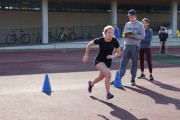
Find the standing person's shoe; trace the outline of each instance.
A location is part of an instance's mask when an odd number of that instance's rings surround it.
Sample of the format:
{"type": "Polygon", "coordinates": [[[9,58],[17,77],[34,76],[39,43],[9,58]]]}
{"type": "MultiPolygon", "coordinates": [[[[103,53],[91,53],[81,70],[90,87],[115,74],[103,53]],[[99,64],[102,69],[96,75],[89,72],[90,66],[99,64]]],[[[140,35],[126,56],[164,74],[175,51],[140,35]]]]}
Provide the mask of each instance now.
{"type": "Polygon", "coordinates": [[[149,79],[150,77],[150,81],[153,81],[154,79],[152,75],[150,75],[149,79]]]}
{"type": "Polygon", "coordinates": [[[108,93],[107,96],[107,100],[111,99],[115,96],[110,93],[108,93]]]}
{"type": "Polygon", "coordinates": [[[112,86],[114,83],[114,81],[112,81],[111,84],[112,86]]]}
{"type": "Polygon", "coordinates": [[[138,79],[145,79],[146,78],[144,74],[142,72],[141,76],[138,77],[138,79]]]}
{"type": "Polygon", "coordinates": [[[88,82],[88,92],[91,93],[92,91],[92,87],[94,87],[90,84],[93,82],[89,81],[88,82]]]}
{"type": "Polygon", "coordinates": [[[135,80],[133,78],[131,81],[131,85],[134,86],[136,85],[135,80]]]}

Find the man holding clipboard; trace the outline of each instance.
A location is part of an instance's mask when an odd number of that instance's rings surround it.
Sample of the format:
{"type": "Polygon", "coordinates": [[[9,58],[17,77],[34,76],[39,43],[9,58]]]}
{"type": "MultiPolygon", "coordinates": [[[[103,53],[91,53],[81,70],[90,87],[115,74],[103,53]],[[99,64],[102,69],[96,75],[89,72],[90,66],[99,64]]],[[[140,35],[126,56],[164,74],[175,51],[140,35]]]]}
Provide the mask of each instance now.
{"type": "MultiPolygon", "coordinates": [[[[122,53],[122,57],[120,67],[120,81],[125,74],[127,65],[130,59],[131,59],[132,63],[130,73],[131,71],[131,81],[132,85],[136,85],[135,82],[136,75],[138,66],[138,57],[140,46],[140,41],[145,38],[145,32],[144,25],[139,21],[137,19],[136,11],[133,9],[131,9],[128,13],[127,17],[128,16],[130,21],[126,23],[124,29],[123,33],[123,37],[125,38],[123,51],[122,53]]],[[[114,84],[113,82],[110,84],[114,84]]]]}

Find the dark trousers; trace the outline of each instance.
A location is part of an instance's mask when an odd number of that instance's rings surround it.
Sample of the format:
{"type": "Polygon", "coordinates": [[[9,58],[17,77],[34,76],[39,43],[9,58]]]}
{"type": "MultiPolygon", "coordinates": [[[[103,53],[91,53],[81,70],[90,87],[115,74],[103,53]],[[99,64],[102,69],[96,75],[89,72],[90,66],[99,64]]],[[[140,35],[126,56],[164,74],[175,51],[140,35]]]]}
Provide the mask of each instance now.
{"type": "Polygon", "coordinates": [[[162,44],[161,53],[165,53],[166,49],[165,51],[166,48],[165,47],[165,41],[162,41],[162,44]]]}
{"type": "Polygon", "coordinates": [[[138,66],[138,62],[139,48],[137,45],[125,45],[125,47],[123,49],[121,62],[120,67],[120,79],[125,75],[127,66],[130,59],[131,59],[132,63],[131,69],[130,71],[132,79],[135,79],[136,77],[137,70],[138,66]]]}
{"type": "Polygon", "coordinates": [[[146,58],[146,60],[148,64],[149,72],[152,73],[152,63],[151,50],[150,48],[142,48],[141,47],[139,56],[140,60],[140,67],[142,72],[144,72],[144,55],[146,58]]]}

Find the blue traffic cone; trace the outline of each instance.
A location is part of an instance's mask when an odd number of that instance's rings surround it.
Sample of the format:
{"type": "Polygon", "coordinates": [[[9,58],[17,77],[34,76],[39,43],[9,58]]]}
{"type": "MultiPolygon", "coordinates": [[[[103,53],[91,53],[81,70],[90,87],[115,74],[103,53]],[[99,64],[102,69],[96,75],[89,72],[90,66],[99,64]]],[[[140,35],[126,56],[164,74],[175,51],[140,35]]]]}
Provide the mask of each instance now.
{"type": "Polygon", "coordinates": [[[113,86],[116,88],[123,88],[123,87],[120,77],[120,72],[118,71],[117,70],[116,74],[113,86]]]}
{"type": "Polygon", "coordinates": [[[52,91],[51,92],[51,87],[48,75],[46,74],[43,86],[42,91],[42,92],[47,93],[51,93],[52,91]]]}

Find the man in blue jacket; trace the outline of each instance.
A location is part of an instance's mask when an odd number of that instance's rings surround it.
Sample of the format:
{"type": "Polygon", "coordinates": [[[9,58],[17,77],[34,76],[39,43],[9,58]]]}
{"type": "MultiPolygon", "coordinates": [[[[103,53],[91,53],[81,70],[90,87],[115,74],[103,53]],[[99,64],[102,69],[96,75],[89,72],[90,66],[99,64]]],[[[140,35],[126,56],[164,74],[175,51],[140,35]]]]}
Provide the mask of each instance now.
{"type": "Polygon", "coordinates": [[[116,24],[113,25],[114,29],[114,37],[117,38],[119,43],[120,43],[120,31],[116,24]]]}

